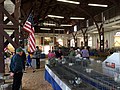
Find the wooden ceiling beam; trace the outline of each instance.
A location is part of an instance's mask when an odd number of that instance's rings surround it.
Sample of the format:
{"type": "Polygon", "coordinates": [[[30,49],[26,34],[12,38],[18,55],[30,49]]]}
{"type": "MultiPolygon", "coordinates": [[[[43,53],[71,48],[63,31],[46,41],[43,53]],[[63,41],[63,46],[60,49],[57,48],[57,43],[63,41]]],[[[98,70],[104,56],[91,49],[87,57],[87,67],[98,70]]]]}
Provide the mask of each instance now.
{"type": "MultiPolygon", "coordinates": [[[[42,15],[42,19],[46,19],[45,18],[48,14],[49,13],[50,13],[54,10],[52,9],[56,9],[54,7],[57,5],[55,4],[54,3],[55,6],[51,6],[51,5],[54,1],[55,0],[50,0],[48,3],[48,4],[44,10],[41,11],[43,11],[42,15]]],[[[39,14],[41,14],[40,12],[39,14]]]]}
{"type": "MultiPolygon", "coordinates": [[[[37,8],[39,9],[38,12],[40,14],[42,12],[43,6],[45,2],[45,0],[42,0],[40,6],[37,8]]],[[[34,5],[36,5],[38,2],[37,0],[36,0],[34,5]]],[[[35,6],[35,7],[36,7],[37,6],[35,6]]]]}
{"type": "MultiPolygon", "coordinates": [[[[7,39],[4,43],[4,48],[8,46],[7,45],[9,44],[9,41],[7,39]]],[[[13,32],[10,37],[12,40],[15,36],[14,35],[15,32],[13,32]]]]}
{"type": "Polygon", "coordinates": [[[3,27],[4,29],[15,30],[13,29],[18,29],[18,26],[14,25],[5,25],[4,23],[3,27]]]}
{"type": "Polygon", "coordinates": [[[14,48],[18,48],[18,46],[9,36],[5,31],[2,31],[3,35],[9,42],[10,43],[12,44],[14,48]]]}
{"type": "Polygon", "coordinates": [[[0,7],[5,15],[9,18],[9,20],[13,22],[14,25],[18,25],[20,24],[16,21],[18,20],[16,20],[5,10],[3,6],[0,5],[0,7]]]}
{"type": "MultiPolygon", "coordinates": [[[[9,19],[7,16],[7,19],[2,23],[6,24],[11,21],[9,19]]],[[[11,16],[14,17],[14,13],[12,13],[11,16]]]]}
{"type": "Polygon", "coordinates": [[[0,4],[4,2],[6,0],[0,0],[0,4]]]}
{"type": "Polygon", "coordinates": [[[113,3],[114,5],[118,5],[118,1],[112,0],[107,0],[113,3]]]}
{"type": "Polygon", "coordinates": [[[46,28],[57,29],[66,29],[64,27],[60,27],[50,26],[35,26],[38,28],[46,28]]]}

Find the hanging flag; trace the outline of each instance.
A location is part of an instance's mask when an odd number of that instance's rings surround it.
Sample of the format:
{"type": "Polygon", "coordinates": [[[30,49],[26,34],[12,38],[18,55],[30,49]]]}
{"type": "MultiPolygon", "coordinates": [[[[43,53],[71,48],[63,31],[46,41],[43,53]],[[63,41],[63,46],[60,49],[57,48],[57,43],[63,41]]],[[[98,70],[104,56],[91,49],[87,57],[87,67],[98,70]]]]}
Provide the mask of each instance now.
{"type": "Polygon", "coordinates": [[[35,41],[35,34],[34,36],[35,31],[33,26],[34,22],[33,23],[33,18],[32,14],[30,14],[23,27],[23,29],[29,33],[29,40],[28,38],[30,52],[34,52],[35,50],[36,45],[34,44],[36,44],[35,41]]]}
{"type": "Polygon", "coordinates": [[[8,48],[6,46],[4,49],[4,52],[7,52],[8,50],[8,48]]]}

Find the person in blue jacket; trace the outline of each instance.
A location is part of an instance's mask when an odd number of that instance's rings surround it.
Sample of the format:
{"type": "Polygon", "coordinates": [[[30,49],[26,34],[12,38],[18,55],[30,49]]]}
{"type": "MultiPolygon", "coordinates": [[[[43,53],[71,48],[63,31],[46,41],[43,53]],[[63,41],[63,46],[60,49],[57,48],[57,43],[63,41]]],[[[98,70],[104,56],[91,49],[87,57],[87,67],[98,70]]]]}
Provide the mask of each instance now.
{"type": "Polygon", "coordinates": [[[16,54],[11,58],[10,69],[10,76],[13,77],[13,81],[12,90],[19,90],[22,82],[22,75],[23,77],[24,68],[22,56],[23,52],[22,48],[17,48],[16,50],[16,54]]]}
{"type": "Polygon", "coordinates": [[[27,60],[26,64],[27,66],[32,68],[33,70],[34,73],[35,71],[35,70],[31,63],[32,63],[31,57],[29,51],[28,53],[27,60]]]}

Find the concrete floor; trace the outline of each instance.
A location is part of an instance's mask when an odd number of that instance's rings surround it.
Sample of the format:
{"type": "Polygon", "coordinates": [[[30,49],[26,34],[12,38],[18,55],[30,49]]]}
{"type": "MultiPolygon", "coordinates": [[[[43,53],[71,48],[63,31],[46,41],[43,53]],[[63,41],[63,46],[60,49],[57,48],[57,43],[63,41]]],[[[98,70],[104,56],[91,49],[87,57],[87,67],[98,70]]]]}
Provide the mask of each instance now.
{"type": "Polygon", "coordinates": [[[36,69],[36,72],[33,73],[32,71],[34,71],[30,68],[26,68],[26,72],[28,73],[24,73],[22,82],[22,86],[23,90],[53,90],[51,86],[48,82],[44,80],[44,71],[45,67],[44,69],[45,61],[42,61],[41,64],[41,68],[40,69],[36,69]]]}

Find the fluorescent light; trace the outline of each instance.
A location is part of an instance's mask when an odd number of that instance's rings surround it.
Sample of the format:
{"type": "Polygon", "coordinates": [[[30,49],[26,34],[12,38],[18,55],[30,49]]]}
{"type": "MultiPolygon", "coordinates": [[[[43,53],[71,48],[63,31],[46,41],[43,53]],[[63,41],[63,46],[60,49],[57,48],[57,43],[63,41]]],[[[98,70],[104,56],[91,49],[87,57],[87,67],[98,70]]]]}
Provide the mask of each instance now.
{"type": "Polygon", "coordinates": [[[49,28],[39,28],[42,30],[52,30],[49,28]]]}
{"type": "Polygon", "coordinates": [[[45,25],[52,26],[56,26],[56,24],[46,23],[42,23],[45,25]]]}
{"type": "Polygon", "coordinates": [[[120,28],[120,26],[118,25],[115,25],[111,27],[115,28],[120,28]]]}
{"type": "Polygon", "coordinates": [[[62,24],[59,26],[71,26],[73,25],[66,24],[62,24]]]}
{"type": "Polygon", "coordinates": [[[70,17],[70,19],[77,19],[84,20],[85,18],[74,17],[70,17]]]}
{"type": "Polygon", "coordinates": [[[59,18],[65,18],[63,16],[59,16],[53,15],[48,15],[48,17],[59,18]]]}
{"type": "Polygon", "coordinates": [[[89,6],[93,6],[104,7],[108,7],[108,5],[96,4],[88,4],[89,6]]]}
{"type": "Polygon", "coordinates": [[[54,29],[57,30],[65,30],[63,29],[54,29]]]}
{"type": "Polygon", "coordinates": [[[91,32],[94,33],[98,33],[98,31],[93,31],[95,32],[91,32]]]}
{"type": "Polygon", "coordinates": [[[80,2],[73,1],[67,0],[57,0],[57,1],[69,3],[74,4],[80,4],[80,2]]]}

